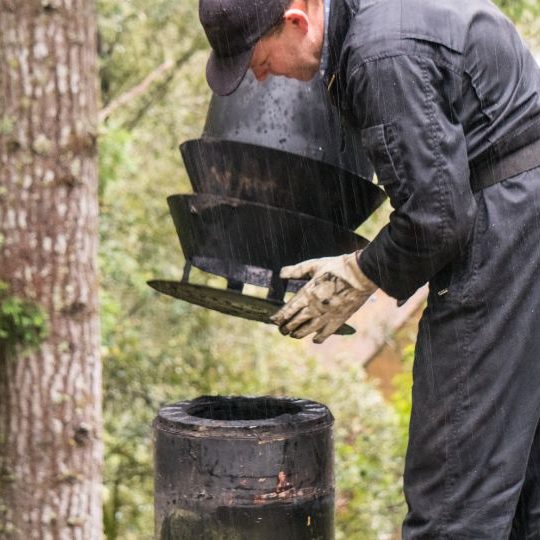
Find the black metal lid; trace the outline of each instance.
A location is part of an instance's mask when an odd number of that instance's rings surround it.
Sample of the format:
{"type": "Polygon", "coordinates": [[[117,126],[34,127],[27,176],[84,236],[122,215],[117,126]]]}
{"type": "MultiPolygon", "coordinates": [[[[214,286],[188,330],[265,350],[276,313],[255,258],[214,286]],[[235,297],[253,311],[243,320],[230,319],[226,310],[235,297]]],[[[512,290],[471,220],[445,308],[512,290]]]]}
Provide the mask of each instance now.
{"type": "Polygon", "coordinates": [[[370,182],[373,177],[373,170],[366,154],[362,149],[360,134],[352,127],[341,123],[339,112],[332,104],[320,75],[308,83],[282,77],[271,77],[263,83],[257,81],[249,71],[244,80],[234,94],[224,97],[213,95],[210,105],[202,138],[210,138],[247,143],[292,153],[302,157],[313,159],[353,173],[360,179],[370,182]]]}
{"type": "Polygon", "coordinates": [[[385,194],[379,186],[342,168],[304,156],[285,151],[241,142],[204,138],[184,142],[180,147],[187,172],[195,192],[226,196],[302,213],[333,222],[337,225],[353,230],[366,220],[385,199],[385,194]]]}
{"type": "Polygon", "coordinates": [[[193,195],[174,195],[167,198],[178,236],[185,256],[189,261],[196,257],[214,257],[224,262],[224,269],[227,269],[226,261],[273,270],[278,274],[283,266],[297,263],[312,258],[340,255],[362,249],[367,245],[368,241],[364,238],[331,222],[300,213],[232,198],[208,194],[197,194],[193,195]]]}

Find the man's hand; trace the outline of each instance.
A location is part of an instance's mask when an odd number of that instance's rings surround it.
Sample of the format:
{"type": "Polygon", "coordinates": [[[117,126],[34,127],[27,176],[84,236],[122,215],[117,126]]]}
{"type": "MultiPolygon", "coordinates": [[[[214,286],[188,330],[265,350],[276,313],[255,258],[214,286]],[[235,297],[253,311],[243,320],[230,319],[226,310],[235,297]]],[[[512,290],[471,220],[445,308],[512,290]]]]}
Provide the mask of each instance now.
{"type": "Polygon", "coordinates": [[[313,259],[295,265],[282,268],[280,275],[283,279],[311,279],[288,303],[271,318],[279,327],[282,334],[289,334],[294,338],[301,338],[315,332],[313,343],[321,343],[332,334],[356,311],[362,306],[378,287],[365,276],[358,265],[355,252],[341,256],[313,259]]]}

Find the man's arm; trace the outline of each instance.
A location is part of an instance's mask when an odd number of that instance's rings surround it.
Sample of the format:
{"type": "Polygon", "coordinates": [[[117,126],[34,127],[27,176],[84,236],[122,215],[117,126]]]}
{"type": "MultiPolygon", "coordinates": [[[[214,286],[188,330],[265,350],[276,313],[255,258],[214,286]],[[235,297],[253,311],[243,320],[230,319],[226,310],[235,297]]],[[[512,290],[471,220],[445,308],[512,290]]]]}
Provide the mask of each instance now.
{"type": "Polygon", "coordinates": [[[454,258],[463,254],[476,215],[476,205],[469,183],[468,157],[463,129],[454,113],[454,102],[460,93],[461,77],[449,69],[439,67],[427,56],[398,54],[374,59],[363,63],[351,73],[347,87],[350,92],[355,114],[361,123],[363,144],[367,150],[380,182],[389,196],[393,209],[389,223],[362,253],[359,262],[362,271],[388,294],[399,299],[407,298],[454,258]]]}

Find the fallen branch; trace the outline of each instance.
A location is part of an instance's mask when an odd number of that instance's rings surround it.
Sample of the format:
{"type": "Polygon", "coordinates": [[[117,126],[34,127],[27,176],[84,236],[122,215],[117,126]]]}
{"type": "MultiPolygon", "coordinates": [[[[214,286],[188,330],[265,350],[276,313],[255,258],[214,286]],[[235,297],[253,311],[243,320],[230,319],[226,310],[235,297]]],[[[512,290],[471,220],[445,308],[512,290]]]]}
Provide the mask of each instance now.
{"type": "Polygon", "coordinates": [[[190,59],[194,53],[204,48],[204,42],[200,40],[194,43],[191,48],[175,61],[174,69],[169,72],[165,78],[161,81],[148,93],[149,95],[143,104],[130,120],[125,121],[121,126],[129,131],[133,130],[140,121],[154,104],[155,103],[160,101],[164,98],[180,67],[190,59]]]}
{"type": "Polygon", "coordinates": [[[100,123],[106,121],[114,111],[146,93],[155,81],[159,79],[173,68],[176,67],[176,62],[169,60],[162,63],[162,64],[149,74],[137,85],[113,100],[104,108],[100,111],[99,116],[100,123]]]}

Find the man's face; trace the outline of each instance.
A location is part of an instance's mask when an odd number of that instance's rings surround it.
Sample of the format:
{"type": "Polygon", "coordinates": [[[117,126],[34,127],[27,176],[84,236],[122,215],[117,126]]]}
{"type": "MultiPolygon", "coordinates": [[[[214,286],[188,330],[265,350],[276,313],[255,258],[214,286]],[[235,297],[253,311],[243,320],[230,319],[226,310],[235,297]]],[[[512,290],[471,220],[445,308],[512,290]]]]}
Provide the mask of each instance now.
{"type": "Polygon", "coordinates": [[[294,9],[287,11],[283,28],[279,31],[261,39],[255,47],[250,66],[257,80],[262,81],[266,79],[268,75],[278,75],[305,81],[311,80],[319,69],[324,32],[324,24],[322,12],[313,12],[309,17],[298,10],[294,9]]]}

